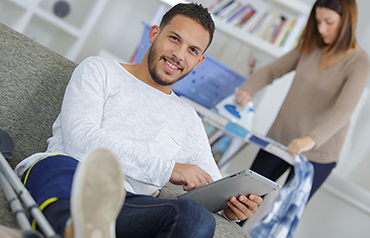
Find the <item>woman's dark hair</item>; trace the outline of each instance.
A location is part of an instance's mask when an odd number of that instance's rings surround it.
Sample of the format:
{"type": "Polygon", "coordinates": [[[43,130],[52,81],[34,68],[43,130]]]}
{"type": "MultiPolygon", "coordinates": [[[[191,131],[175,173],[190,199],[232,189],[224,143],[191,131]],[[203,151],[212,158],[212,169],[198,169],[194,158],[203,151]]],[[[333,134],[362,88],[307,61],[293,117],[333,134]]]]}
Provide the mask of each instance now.
{"type": "Polygon", "coordinates": [[[191,19],[195,21],[204,27],[209,33],[210,38],[209,43],[206,48],[211,44],[213,37],[215,29],[215,26],[211,16],[208,11],[208,9],[204,7],[200,4],[194,3],[184,4],[180,3],[171,8],[170,10],[166,12],[164,16],[163,16],[160,24],[160,28],[164,28],[165,26],[169,24],[173,17],[177,15],[182,15],[191,19]]]}
{"type": "Polygon", "coordinates": [[[322,48],[328,46],[323,40],[319,32],[318,31],[316,17],[316,8],[321,7],[330,9],[338,13],[341,17],[340,29],[337,36],[334,41],[330,46],[328,50],[332,50],[338,51],[350,49],[355,47],[357,43],[355,33],[357,21],[357,5],[355,0],[317,0],[314,5],[312,9],[306,26],[302,34],[300,42],[301,50],[301,54],[307,53],[311,53],[317,48],[322,48]]]}

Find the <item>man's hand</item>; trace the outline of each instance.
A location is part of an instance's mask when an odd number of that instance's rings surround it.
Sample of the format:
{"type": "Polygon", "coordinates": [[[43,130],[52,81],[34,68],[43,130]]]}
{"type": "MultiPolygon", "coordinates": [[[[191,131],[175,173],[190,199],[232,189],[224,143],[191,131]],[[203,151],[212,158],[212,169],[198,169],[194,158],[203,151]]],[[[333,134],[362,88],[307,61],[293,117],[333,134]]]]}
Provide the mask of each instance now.
{"type": "Polygon", "coordinates": [[[176,163],[171,175],[170,180],[170,182],[176,185],[182,185],[185,191],[189,191],[207,184],[213,182],[213,180],[209,174],[196,165],[192,164],[186,164],[176,163]]]}
{"type": "Polygon", "coordinates": [[[230,198],[230,199],[227,203],[229,207],[230,208],[228,208],[224,210],[224,214],[231,220],[244,220],[251,217],[252,215],[258,211],[258,206],[262,204],[263,200],[261,197],[254,195],[249,195],[249,197],[247,197],[243,195],[242,195],[237,198],[235,197],[230,198]]]}
{"type": "Polygon", "coordinates": [[[238,90],[235,94],[235,100],[239,105],[244,106],[248,101],[252,101],[252,96],[250,92],[243,90],[238,90]]]}
{"type": "Polygon", "coordinates": [[[308,135],[303,137],[295,139],[288,145],[288,152],[294,156],[311,150],[316,146],[316,142],[315,141],[311,136],[308,135]]]}

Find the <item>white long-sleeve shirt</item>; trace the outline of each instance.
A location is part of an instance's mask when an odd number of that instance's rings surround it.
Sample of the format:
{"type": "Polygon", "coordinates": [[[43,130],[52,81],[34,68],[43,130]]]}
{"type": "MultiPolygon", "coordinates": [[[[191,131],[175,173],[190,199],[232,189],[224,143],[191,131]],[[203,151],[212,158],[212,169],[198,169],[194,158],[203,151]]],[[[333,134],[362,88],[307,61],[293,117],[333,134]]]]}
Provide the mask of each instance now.
{"type": "Polygon", "coordinates": [[[19,176],[40,158],[56,153],[64,153],[81,160],[91,150],[98,147],[103,147],[111,150],[117,155],[126,176],[125,187],[127,191],[138,194],[151,194],[165,185],[169,180],[175,163],[181,163],[196,164],[205,171],[215,180],[221,179],[221,175],[213,159],[207,137],[200,119],[192,107],[187,104],[172,92],[170,96],[150,86],[136,78],[123,68],[117,61],[96,57],[89,57],[80,64],[75,70],[66,89],[61,111],[53,126],[53,136],[48,139],[48,148],[46,152],[34,154],[20,163],[15,169],[19,176]]]}

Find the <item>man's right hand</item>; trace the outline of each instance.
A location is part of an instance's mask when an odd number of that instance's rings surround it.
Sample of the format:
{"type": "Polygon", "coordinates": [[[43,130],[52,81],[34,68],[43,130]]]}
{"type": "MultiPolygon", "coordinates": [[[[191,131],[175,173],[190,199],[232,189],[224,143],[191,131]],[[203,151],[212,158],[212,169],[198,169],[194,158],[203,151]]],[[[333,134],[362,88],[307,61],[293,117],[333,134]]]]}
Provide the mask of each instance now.
{"type": "Polygon", "coordinates": [[[207,184],[213,182],[213,180],[210,175],[203,170],[198,166],[193,164],[188,164],[176,163],[171,175],[170,180],[170,182],[176,185],[182,185],[182,186],[185,191],[189,191],[207,184]]]}
{"type": "Polygon", "coordinates": [[[251,93],[245,90],[241,90],[243,89],[239,90],[235,93],[235,100],[239,105],[244,106],[248,101],[252,101],[252,97],[251,93]]]}

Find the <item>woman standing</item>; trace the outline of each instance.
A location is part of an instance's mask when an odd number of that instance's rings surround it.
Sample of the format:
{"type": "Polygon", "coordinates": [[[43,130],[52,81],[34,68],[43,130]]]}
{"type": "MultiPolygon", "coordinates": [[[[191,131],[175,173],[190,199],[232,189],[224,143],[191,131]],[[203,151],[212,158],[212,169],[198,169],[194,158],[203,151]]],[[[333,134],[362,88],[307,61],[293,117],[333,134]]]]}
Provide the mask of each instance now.
{"type": "MultiPolygon", "coordinates": [[[[272,63],[258,70],[241,88],[236,94],[236,101],[242,105],[251,100],[254,93],[274,80],[295,69],[296,73],[294,80],[283,104],[267,136],[289,147],[287,151],[293,155],[302,154],[313,164],[315,172],[313,184],[309,199],[326,179],[338,161],[339,156],[350,122],[350,117],[358,102],[367,82],[369,74],[369,60],[365,51],[360,48],[356,41],[355,32],[357,17],[357,6],[355,0],[317,0],[313,7],[298,47],[272,63]]],[[[264,151],[260,150],[252,165],[251,169],[275,181],[291,166],[281,159],[264,151]]],[[[288,179],[294,174],[291,172],[288,179]]]]}

